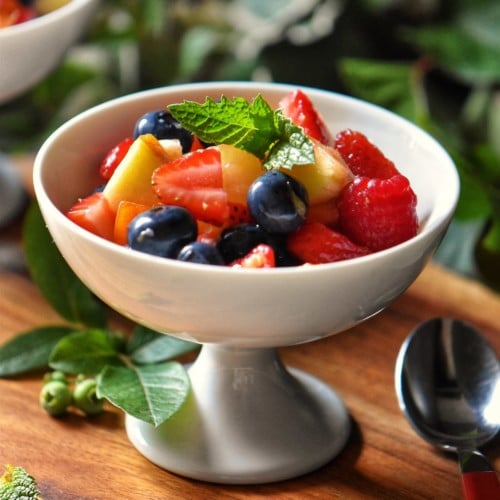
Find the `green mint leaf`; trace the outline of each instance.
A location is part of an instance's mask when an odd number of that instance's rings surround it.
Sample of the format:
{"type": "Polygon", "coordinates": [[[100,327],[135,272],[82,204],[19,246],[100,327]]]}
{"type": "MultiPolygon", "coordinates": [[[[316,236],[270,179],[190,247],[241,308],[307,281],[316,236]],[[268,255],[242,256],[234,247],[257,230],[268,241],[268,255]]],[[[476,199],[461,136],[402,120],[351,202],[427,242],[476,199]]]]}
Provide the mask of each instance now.
{"type": "Polygon", "coordinates": [[[98,377],[98,396],[106,398],[114,405],[120,408],[128,414],[155,426],[159,425],[168,419],[179,410],[185,401],[190,391],[190,383],[188,375],[183,366],[179,363],[171,361],[166,363],[128,367],[107,366],[98,377]]]}
{"type": "Polygon", "coordinates": [[[40,492],[35,479],[21,466],[13,466],[7,463],[6,469],[0,478],[0,499],[3,500],[36,500],[40,498],[40,492]]]}
{"type": "Polygon", "coordinates": [[[151,364],[175,358],[198,348],[198,344],[186,341],[160,333],[142,326],[137,326],[132,333],[128,346],[128,351],[130,355],[132,362],[139,364],[151,364]]]}
{"type": "Polygon", "coordinates": [[[284,124],[283,131],[283,139],[274,144],[269,153],[264,166],[267,170],[283,168],[290,169],[297,165],[311,165],[315,160],[313,144],[306,135],[303,134],[300,128],[288,122],[284,124]]]}
{"type": "Polygon", "coordinates": [[[51,306],[66,320],[73,323],[90,327],[102,327],[106,325],[105,309],[101,302],[88,290],[72,271],[59,252],[46,228],[37,203],[33,203],[28,210],[23,227],[23,245],[28,266],[33,280],[51,306]]]}
{"type": "Polygon", "coordinates": [[[93,329],[91,330],[75,332],[65,337],[56,344],[49,359],[49,365],[54,369],[73,374],[97,374],[108,365],[123,365],[123,362],[117,349],[114,335],[104,330],[93,329]]]}
{"type": "Polygon", "coordinates": [[[190,101],[178,104],[169,105],[168,109],[181,124],[195,134],[202,140],[209,143],[228,144],[244,149],[262,158],[269,148],[269,144],[279,139],[278,132],[275,128],[274,113],[267,103],[261,96],[257,96],[251,104],[243,98],[236,98],[232,100],[222,96],[219,102],[207,97],[203,104],[190,101]]]}
{"type": "Polygon", "coordinates": [[[31,330],[20,334],[3,344],[0,348],[0,376],[4,377],[22,374],[34,370],[46,367],[48,366],[50,354],[58,342],[69,334],[75,330],[71,328],[63,326],[48,326],[31,330]]]}
{"type": "Polygon", "coordinates": [[[295,165],[310,164],[314,162],[314,154],[312,144],[309,138],[303,133],[302,129],[292,124],[290,120],[283,116],[280,110],[273,111],[269,105],[262,96],[258,95],[251,103],[240,97],[231,100],[222,96],[219,102],[207,97],[202,104],[191,101],[169,105],[168,109],[181,125],[195,134],[203,141],[209,143],[232,145],[251,153],[263,160],[265,168],[269,169],[286,168],[291,169],[295,165]]]}

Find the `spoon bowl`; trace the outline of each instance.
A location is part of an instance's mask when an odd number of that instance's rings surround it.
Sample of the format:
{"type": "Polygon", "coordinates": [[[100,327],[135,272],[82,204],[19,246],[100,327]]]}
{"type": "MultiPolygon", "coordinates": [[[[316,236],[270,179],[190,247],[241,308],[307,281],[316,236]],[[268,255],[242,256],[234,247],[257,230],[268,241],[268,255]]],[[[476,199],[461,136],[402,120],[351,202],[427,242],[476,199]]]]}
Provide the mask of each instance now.
{"type": "Polygon", "coordinates": [[[478,473],[484,477],[477,482],[491,481],[487,489],[498,487],[498,479],[486,460],[476,449],[492,439],[500,429],[500,365],[493,349],[486,339],[470,325],[456,319],[434,318],[419,325],[403,343],[396,362],[395,377],[396,391],[400,406],[412,426],[419,435],[432,444],[446,450],[456,451],[459,457],[462,473],[478,473]]]}

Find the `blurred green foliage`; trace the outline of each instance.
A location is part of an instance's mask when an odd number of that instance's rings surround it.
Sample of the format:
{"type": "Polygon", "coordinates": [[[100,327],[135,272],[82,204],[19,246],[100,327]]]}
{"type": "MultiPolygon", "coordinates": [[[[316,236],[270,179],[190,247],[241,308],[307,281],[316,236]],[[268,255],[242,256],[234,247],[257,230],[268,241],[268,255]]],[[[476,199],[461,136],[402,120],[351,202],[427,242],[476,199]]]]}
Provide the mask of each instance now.
{"type": "MultiPolygon", "coordinates": [[[[312,86],[355,95],[401,114],[427,130],[441,142],[456,161],[462,180],[462,193],[456,216],[461,219],[490,219],[500,185],[500,3],[496,0],[129,0],[103,0],[87,36],[70,52],[57,70],[26,95],[0,108],[0,150],[36,149],[53,128],[80,111],[104,100],[135,91],[179,82],[221,80],[270,80],[312,86]]],[[[492,247],[500,250],[500,239],[490,238],[492,247]]],[[[494,234],[499,234],[500,222],[494,222],[494,234]]]]}

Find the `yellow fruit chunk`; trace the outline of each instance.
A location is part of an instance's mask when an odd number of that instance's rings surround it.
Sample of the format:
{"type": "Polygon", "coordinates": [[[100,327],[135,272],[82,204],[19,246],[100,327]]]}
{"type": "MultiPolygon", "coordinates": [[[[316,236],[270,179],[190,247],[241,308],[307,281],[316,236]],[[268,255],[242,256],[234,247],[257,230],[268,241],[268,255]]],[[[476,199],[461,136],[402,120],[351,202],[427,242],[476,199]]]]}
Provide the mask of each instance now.
{"type": "Polygon", "coordinates": [[[121,201],[118,207],[115,219],[114,228],[114,241],[121,245],[126,245],[127,243],[128,226],[134,217],[152,207],[150,206],[136,203],[129,201],[121,201]]]}
{"type": "Polygon", "coordinates": [[[320,204],[337,197],[340,192],[353,178],[353,174],[339,154],[336,150],[317,141],[313,140],[315,157],[315,163],[310,165],[297,165],[292,170],[282,170],[302,183],[305,187],[309,195],[310,204],[320,204]]]}
{"type": "Polygon", "coordinates": [[[69,3],[69,0],[36,0],[34,5],[36,10],[39,14],[46,14],[55,10],[69,3]]]}
{"type": "Polygon", "coordinates": [[[233,203],[239,203],[246,206],[247,200],[247,193],[250,186],[255,179],[264,173],[260,159],[248,152],[229,145],[222,144],[218,146],[221,157],[221,162],[223,183],[223,187],[227,194],[228,202],[233,203]]]}
{"type": "Polygon", "coordinates": [[[158,203],[158,199],[151,186],[152,172],[165,163],[173,159],[167,151],[153,135],[146,134],[140,136],[135,140],[109,180],[103,191],[103,195],[107,200],[112,210],[116,212],[121,201],[127,201],[150,206],[158,203]]]}

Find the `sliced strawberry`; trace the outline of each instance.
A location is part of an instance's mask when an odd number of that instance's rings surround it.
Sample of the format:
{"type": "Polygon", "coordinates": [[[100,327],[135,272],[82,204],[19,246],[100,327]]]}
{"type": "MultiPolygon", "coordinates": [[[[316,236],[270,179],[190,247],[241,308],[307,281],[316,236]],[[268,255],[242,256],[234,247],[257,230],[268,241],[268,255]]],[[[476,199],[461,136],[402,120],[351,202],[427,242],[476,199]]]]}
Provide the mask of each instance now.
{"type": "Polygon", "coordinates": [[[272,268],[276,266],[275,259],[275,254],[273,249],[271,246],[262,243],[253,248],[248,254],[241,258],[234,261],[230,264],[231,267],[246,268],[272,268]]]}
{"type": "Polygon", "coordinates": [[[81,227],[95,234],[111,241],[113,240],[114,232],[115,215],[101,192],[97,192],[79,200],[68,210],[66,214],[68,218],[81,227]]]}
{"type": "Polygon", "coordinates": [[[314,106],[312,102],[306,94],[300,90],[294,90],[281,99],[279,106],[283,112],[283,114],[295,124],[301,127],[308,136],[317,140],[326,145],[332,146],[334,143],[334,139],[322,117],[314,106]]]}
{"type": "Polygon", "coordinates": [[[130,137],[123,140],[111,149],[104,158],[100,165],[99,173],[103,179],[108,180],[112,175],[130,148],[133,142],[133,138],[130,137]]]}
{"type": "Polygon", "coordinates": [[[290,252],[304,263],[317,264],[333,262],[350,259],[369,254],[370,250],[367,248],[354,243],[344,235],[336,231],[331,229],[319,222],[307,222],[295,232],[290,234],[287,240],[287,247],[290,252]]]}
{"type": "Polygon", "coordinates": [[[415,236],[418,230],[418,219],[416,211],[417,199],[407,178],[401,175],[396,175],[386,179],[358,177],[342,191],[338,203],[340,228],[348,237],[358,244],[366,246],[375,251],[391,247],[415,236]]]}
{"type": "Polygon", "coordinates": [[[217,148],[212,147],[191,152],[156,169],[152,177],[153,188],[163,204],[181,206],[187,209],[196,219],[216,225],[223,225],[228,220],[229,210],[227,195],[223,188],[220,152],[217,148]]]}
{"type": "Polygon", "coordinates": [[[351,170],[356,175],[386,179],[400,173],[392,161],[387,158],[374,144],[370,142],[366,136],[360,132],[349,129],[345,129],[337,134],[335,141],[335,147],[351,170]]]}

